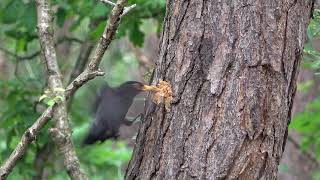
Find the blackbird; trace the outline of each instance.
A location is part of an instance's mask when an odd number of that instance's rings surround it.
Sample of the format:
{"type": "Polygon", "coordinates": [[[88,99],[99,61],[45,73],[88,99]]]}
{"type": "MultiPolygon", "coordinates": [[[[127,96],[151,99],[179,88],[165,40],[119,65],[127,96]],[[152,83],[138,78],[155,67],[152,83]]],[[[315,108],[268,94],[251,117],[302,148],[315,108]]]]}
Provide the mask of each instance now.
{"type": "Polygon", "coordinates": [[[107,85],[103,88],[97,96],[96,101],[94,105],[95,113],[95,118],[91,126],[88,134],[83,142],[84,145],[88,144],[92,144],[98,141],[102,142],[108,139],[112,138],[116,139],[119,135],[119,130],[121,123],[130,126],[133,122],[126,119],[125,117],[127,113],[129,108],[133,102],[134,97],[138,94],[143,91],[148,91],[150,86],[148,86],[136,81],[128,81],[118,86],[120,87],[113,88],[107,85]]]}

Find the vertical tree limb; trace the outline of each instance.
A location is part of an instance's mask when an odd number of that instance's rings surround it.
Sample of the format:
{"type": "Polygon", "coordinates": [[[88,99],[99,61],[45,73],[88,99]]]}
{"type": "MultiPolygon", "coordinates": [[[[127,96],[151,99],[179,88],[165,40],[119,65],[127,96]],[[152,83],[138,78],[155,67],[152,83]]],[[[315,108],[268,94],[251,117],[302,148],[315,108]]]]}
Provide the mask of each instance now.
{"type": "Polygon", "coordinates": [[[48,83],[50,88],[52,92],[54,92],[56,97],[60,97],[61,101],[55,106],[54,111],[53,117],[55,121],[54,128],[49,130],[53,140],[55,144],[58,148],[63,157],[64,161],[64,165],[71,179],[87,179],[86,175],[82,171],[80,167],[80,163],[76,154],[71,138],[71,133],[70,126],[68,120],[66,101],[65,95],[63,91],[56,91],[56,89],[64,89],[62,82],[61,74],[58,65],[56,57],[56,53],[54,45],[54,36],[52,24],[53,20],[50,4],[49,4],[48,0],[36,0],[38,25],[37,25],[41,49],[41,55],[46,64],[48,76],[48,83]]]}

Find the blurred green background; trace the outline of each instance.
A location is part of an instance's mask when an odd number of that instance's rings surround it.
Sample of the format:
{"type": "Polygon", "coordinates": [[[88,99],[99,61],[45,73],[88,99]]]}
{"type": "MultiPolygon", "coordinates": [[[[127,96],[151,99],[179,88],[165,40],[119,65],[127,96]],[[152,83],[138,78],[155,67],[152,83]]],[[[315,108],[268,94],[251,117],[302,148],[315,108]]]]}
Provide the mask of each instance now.
{"type": "MultiPolygon", "coordinates": [[[[147,80],[152,69],[143,65],[139,61],[141,54],[147,57],[151,63],[157,53],[158,43],[165,11],[165,0],[154,1],[144,0],[129,0],[128,6],[132,4],[138,5],[123,18],[115,39],[105,55],[101,67],[107,74],[103,77],[99,77],[85,85],[75,94],[70,109],[69,118],[72,126],[74,143],[83,168],[91,179],[98,180],[118,180],[123,179],[125,167],[130,159],[133,147],[128,141],[133,141],[134,133],[117,141],[107,141],[103,143],[85,147],[79,147],[93,118],[92,111],[92,105],[96,94],[100,87],[107,82],[112,86],[116,86],[128,80],[137,80],[142,81],[147,80]]],[[[23,133],[39,116],[46,105],[37,101],[46,88],[46,81],[45,67],[38,54],[40,49],[37,34],[36,25],[37,21],[35,4],[34,0],[0,0],[0,7],[0,138],[0,159],[1,163],[9,156],[19,141],[23,133]]],[[[77,1],[71,0],[51,0],[54,17],[54,25],[58,62],[64,77],[64,83],[67,84],[81,52],[85,50],[93,54],[95,45],[102,33],[106,24],[108,15],[113,7],[96,0],[77,1]],[[93,47],[87,49],[88,44],[93,47]]],[[[17,165],[8,179],[68,179],[61,160],[56,150],[52,150],[52,146],[48,147],[47,142],[51,140],[47,133],[52,121],[41,132],[37,139],[29,148],[26,155],[17,165]]]]}
{"type": "MultiPolygon", "coordinates": [[[[143,63],[146,58],[151,65],[157,59],[159,42],[165,11],[165,0],[130,0],[128,5],[137,4],[136,8],[123,18],[115,39],[105,55],[101,67],[107,74],[103,77],[98,77],[84,86],[75,94],[70,109],[69,118],[72,126],[74,143],[83,168],[91,179],[98,180],[118,180],[123,179],[125,168],[131,157],[135,131],[137,127],[124,131],[133,131],[125,135],[118,141],[107,141],[101,144],[85,147],[79,147],[92,119],[92,106],[96,93],[102,85],[107,82],[112,86],[116,86],[128,80],[148,81],[152,67],[143,63]]],[[[45,67],[39,56],[39,46],[36,28],[36,14],[35,3],[31,0],[0,0],[0,7],[0,159],[1,163],[8,157],[19,141],[23,133],[39,116],[46,105],[37,101],[46,88],[46,83],[45,67]]],[[[94,51],[94,46],[104,30],[111,7],[96,0],[77,1],[71,0],[51,0],[54,17],[54,25],[56,46],[59,64],[63,75],[66,86],[76,66],[76,62],[87,52],[90,56],[94,51]]],[[[305,46],[304,57],[301,68],[312,72],[312,78],[300,80],[298,86],[298,94],[314,94],[308,99],[303,110],[296,111],[289,130],[299,133],[299,139],[292,139],[298,142],[298,147],[303,154],[311,154],[317,164],[320,159],[320,110],[319,82],[320,58],[320,11],[316,9],[308,29],[308,40],[305,46]]],[[[68,178],[58,154],[50,145],[47,130],[53,122],[50,122],[28,149],[26,156],[19,162],[8,179],[64,179],[68,178]]],[[[279,172],[293,173],[289,164],[281,163],[279,167],[279,172]]],[[[314,179],[320,179],[320,171],[316,169],[310,173],[314,179]]],[[[133,109],[133,114],[140,110],[133,109]]],[[[298,99],[295,103],[300,103],[298,99]]]]}

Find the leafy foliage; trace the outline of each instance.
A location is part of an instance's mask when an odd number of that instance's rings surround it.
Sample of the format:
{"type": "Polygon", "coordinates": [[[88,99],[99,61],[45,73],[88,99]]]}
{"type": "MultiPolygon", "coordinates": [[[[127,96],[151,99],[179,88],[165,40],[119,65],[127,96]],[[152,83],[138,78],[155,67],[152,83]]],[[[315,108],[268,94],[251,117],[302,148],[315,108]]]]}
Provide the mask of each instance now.
{"type": "Polygon", "coordinates": [[[304,66],[316,70],[318,75],[320,68],[320,52],[314,48],[313,41],[313,40],[318,39],[320,38],[320,11],[319,9],[315,9],[314,12],[314,18],[312,19],[311,20],[307,30],[307,34],[308,40],[304,47],[304,66]]]}
{"type": "Polygon", "coordinates": [[[320,139],[317,137],[320,137],[320,133],[318,130],[320,126],[320,110],[319,112],[320,106],[320,98],[318,98],[306,105],[305,111],[296,115],[290,125],[290,128],[292,128],[300,132],[303,137],[302,140],[302,144],[301,146],[303,151],[315,148],[316,150],[317,157],[320,158],[320,139]]]}
{"type": "MultiPolygon", "coordinates": [[[[23,81],[14,80],[6,81],[0,81],[0,96],[2,97],[1,104],[0,117],[0,127],[5,127],[0,129],[0,136],[2,137],[0,143],[0,149],[1,153],[0,158],[1,162],[3,162],[7,156],[8,157],[15,147],[19,141],[24,131],[38,118],[40,114],[35,110],[35,103],[37,98],[39,97],[41,88],[36,88],[39,84],[34,83],[31,78],[23,81]],[[35,87],[29,84],[35,84],[35,87]]],[[[34,174],[34,170],[28,167],[32,166],[34,153],[37,145],[34,143],[28,152],[27,156],[21,164],[16,168],[12,177],[19,178],[24,178],[19,172],[23,172],[30,175],[34,174]]],[[[42,143],[45,136],[44,134],[40,134],[37,143],[38,145],[42,143]]]]}
{"type": "MultiPolygon", "coordinates": [[[[133,78],[126,72],[138,70],[138,64],[132,53],[115,41],[110,48],[101,67],[107,71],[107,78],[98,78],[82,88],[76,93],[69,116],[72,127],[74,143],[82,165],[91,179],[103,180],[123,179],[123,171],[130,158],[132,150],[125,141],[106,142],[88,147],[79,147],[92,119],[91,107],[96,91],[107,80],[112,86],[133,78]]],[[[45,71],[39,57],[35,56],[30,61],[22,62],[20,58],[13,56],[8,56],[8,75],[2,77],[0,72],[0,115],[0,163],[8,157],[19,141],[24,131],[37,119],[44,108],[56,102],[57,98],[44,93],[46,86],[45,71]],[[42,95],[43,101],[38,101],[42,95]]],[[[62,42],[70,48],[70,54],[63,56],[67,59],[58,58],[65,80],[68,79],[68,71],[74,67],[74,61],[78,56],[82,43],[97,41],[101,35],[107,22],[107,18],[112,8],[108,5],[104,4],[97,0],[80,1],[68,0],[51,0],[54,16],[54,28],[57,33],[56,38],[57,45],[62,42]],[[69,37],[80,40],[79,44],[69,43],[69,37]]],[[[37,18],[34,0],[0,0],[0,47],[20,56],[28,56],[40,50],[36,28],[37,18]]],[[[143,46],[144,38],[148,28],[160,32],[165,9],[165,0],[152,1],[146,0],[129,0],[128,5],[137,4],[137,6],[122,19],[120,27],[117,33],[117,39],[127,38],[136,46],[143,46]],[[147,25],[150,19],[155,23],[147,25]]],[[[52,123],[49,123],[43,130],[28,150],[25,156],[14,169],[8,179],[31,179],[39,173],[34,169],[37,152],[50,140],[47,132],[52,123]]],[[[56,154],[50,154],[50,160],[44,164],[50,179],[68,179],[60,158],[55,159],[56,154]]]]}

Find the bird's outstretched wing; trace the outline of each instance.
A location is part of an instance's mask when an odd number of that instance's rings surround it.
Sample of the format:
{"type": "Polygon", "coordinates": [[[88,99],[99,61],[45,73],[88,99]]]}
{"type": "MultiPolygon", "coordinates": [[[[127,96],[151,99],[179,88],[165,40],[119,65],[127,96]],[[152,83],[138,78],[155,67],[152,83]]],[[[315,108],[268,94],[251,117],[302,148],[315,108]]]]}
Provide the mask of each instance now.
{"type": "Polygon", "coordinates": [[[112,92],[113,91],[113,87],[112,89],[108,84],[105,84],[102,89],[98,91],[96,95],[95,100],[92,106],[92,111],[95,115],[96,114],[98,107],[102,100],[104,94],[107,94],[112,92]]]}
{"type": "Polygon", "coordinates": [[[118,138],[119,128],[121,123],[121,119],[123,119],[126,113],[122,112],[126,109],[123,109],[124,105],[120,97],[116,96],[114,92],[114,89],[107,86],[103,88],[97,96],[95,114],[95,119],[91,125],[90,129],[88,134],[82,144],[92,144],[98,141],[103,141],[107,139],[114,138],[118,138]]]}

